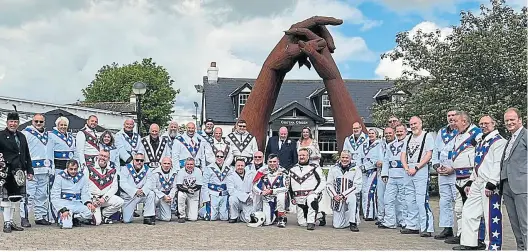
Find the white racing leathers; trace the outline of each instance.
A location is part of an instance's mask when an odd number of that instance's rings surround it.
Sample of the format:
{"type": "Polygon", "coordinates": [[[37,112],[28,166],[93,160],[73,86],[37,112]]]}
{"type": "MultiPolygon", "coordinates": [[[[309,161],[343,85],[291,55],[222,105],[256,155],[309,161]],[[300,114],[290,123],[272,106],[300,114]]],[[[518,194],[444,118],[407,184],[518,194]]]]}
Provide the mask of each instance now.
{"type": "Polygon", "coordinates": [[[249,165],[253,159],[254,153],[258,151],[258,147],[257,143],[256,138],[247,131],[242,134],[237,131],[229,133],[225,139],[230,145],[230,150],[232,153],[233,161],[236,161],[237,158],[241,158],[245,160],[247,165],[249,165]]]}
{"type": "MultiPolygon", "coordinates": [[[[83,221],[89,221],[93,220],[93,215],[90,209],[85,205],[91,201],[87,176],[80,171],[76,176],[71,176],[64,170],[58,172],[50,194],[54,209],[53,209],[58,216],[65,211],[69,211],[73,218],[77,218],[83,221]]],[[[56,221],[60,224],[60,218],[56,221]]]]}
{"type": "Polygon", "coordinates": [[[95,131],[91,129],[87,126],[85,126],[77,133],[76,138],[76,151],[75,155],[78,157],[80,167],[87,166],[94,166],[94,159],[98,154],[99,152],[98,137],[95,131]]]}
{"type": "Polygon", "coordinates": [[[216,162],[203,169],[204,188],[202,188],[203,201],[205,204],[205,213],[204,220],[229,220],[229,206],[228,202],[229,196],[226,183],[226,178],[232,173],[232,169],[228,166],[218,165],[216,162]]]}
{"type": "Polygon", "coordinates": [[[166,221],[170,221],[172,216],[171,211],[171,205],[175,200],[177,189],[176,183],[177,173],[174,169],[169,170],[168,172],[164,172],[160,166],[153,171],[148,179],[149,187],[155,194],[156,216],[158,220],[166,221]],[[170,202],[166,202],[166,197],[170,198],[170,202]]]}
{"type": "Polygon", "coordinates": [[[107,219],[120,210],[124,203],[123,199],[115,195],[118,190],[118,179],[117,179],[120,168],[113,162],[108,162],[106,167],[103,170],[97,162],[91,167],[84,167],[84,174],[88,175],[90,192],[92,201],[97,207],[94,213],[95,225],[100,225],[103,219],[107,219]],[[105,202],[99,205],[96,203],[98,199],[103,199],[105,202]]]}
{"type": "Polygon", "coordinates": [[[172,156],[173,169],[181,170],[185,167],[185,160],[190,157],[195,158],[195,167],[200,168],[205,167],[205,150],[208,143],[201,137],[194,135],[191,137],[187,134],[182,134],[184,135],[177,136],[173,143],[171,156],[172,156]]]}
{"type": "Polygon", "coordinates": [[[291,198],[295,200],[297,213],[297,221],[300,226],[305,226],[308,224],[315,224],[316,220],[316,216],[319,210],[319,203],[322,191],[326,188],[326,179],[321,168],[316,164],[303,165],[297,164],[290,169],[290,182],[291,198]]]}
{"type": "Polygon", "coordinates": [[[176,182],[177,183],[178,195],[177,202],[178,200],[178,208],[179,218],[188,220],[192,221],[196,221],[198,218],[199,202],[201,189],[203,185],[203,178],[201,170],[197,168],[195,168],[190,172],[185,169],[178,171],[176,182]]]}
{"type": "Polygon", "coordinates": [[[275,171],[271,170],[268,166],[264,166],[257,171],[253,181],[253,191],[259,197],[254,197],[262,200],[262,208],[265,215],[266,219],[263,225],[270,225],[278,218],[282,218],[286,222],[285,206],[286,204],[286,196],[289,186],[289,178],[288,171],[281,167],[278,167],[275,171]],[[269,195],[263,195],[264,189],[271,189],[272,193],[269,195]]]}
{"type": "Polygon", "coordinates": [[[133,165],[129,164],[122,168],[120,174],[120,183],[121,189],[125,192],[120,194],[124,201],[123,210],[123,222],[128,223],[132,222],[134,211],[139,203],[144,203],[143,213],[144,217],[151,217],[155,216],[155,196],[153,192],[146,183],[152,171],[146,164],[140,170],[136,170],[133,165]],[[138,195],[137,193],[138,189],[142,189],[143,193],[138,195]]]}
{"type": "Polygon", "coordinates": [[[362,185],[362,171],[354,163],[350,163],[348,166],[344,166],[340,163],[338,163],[329,170],[326,185],[328,193],[331,199],[331,205],[333,212],[333,228],[344,228],[349,227],[351,223],[358,224],[360,221],[357,200],[357,194],[361,191],[362,185]],[[336,201],[333,197],[340,195],[342,199],[340,201],[336,201]]]}
{"type": "Polygon", "coordinates": [[[355,162],[359,165],[361,164],[360,162],[362,157],[364,156],[363,151],[363,144],[368,141],[368,137],[366,134],[362,133],[356,139],[354,135],[349,136],[345,138],[344,144],[343,146],[343,150],[347,150],[351,152],[352,153],[351,160],[355,162]]]}
{"type": "Polygon", "coordinates": [[[407,178],[401,161],[401,153],[405,139],[401,140],[396,139],[388,144],[385,154],[381,174],[382,178],[387,177],[388,179],[385,190],[384,201],[384,205],[385,214],[381,225],[390,228],[396,228],[398,225],[405,226],[405,220],[407,208],[407,205],[404,198],[405,196],[405,186],[407,182],[407,178]]]}
{"type": "Polygon", "coordinates": [[[484,240],[487,250],[501,250],[502,246],[502,226],[501,197],[498,193],[498,185],[500,181],[500,163],[507,141],[500,136],[496,129],[483,138],[477,145],[475,149],[475,168],[469,179],[470,183],[470,191],[466,201],[463,206],[461,224],[461,230],[460,245],[475,247],[478,245],[479,233],[479,227],[481,224],[481,218],[484,217],[485,227],[485,235],[484,240]],[[485,195],[486,188],[494,193],[489,197],[485,195]]]}
{"type": "Polygon", "coordinates": [[[363,215],[365,219],[374,219],[377,215],[377,200],[376,196],[378,180],[376,163],[379,161],[382,161],[383,157],[382,148],[382,144],[380,140],[377,140],[371,143],[368,141],[363,144],[363,156],[361,160],[361,169],[363,173],[362,181],[365,181],[362,185],[362,203],[363,215]]]}
{"type": "Polygon", "coordinates": [[[464,132],[460,132],[455,137],[451,146],[451,151],[449,152],[449,156],[451,167],[455,169],[456,182],[455,184],[457,191],[456,190],[455,207],[455,213],[457,221],[457,236],[460,236],[461,232],[461,227],[462,209],[466,196],[463,190],[463,188],[468,181],[474,166],[475,152],[473,144],[475,143],[476,139],[481,138],[482,130],[474,125],[470,125],[464,132]]]}
{"type": "Polygon", "coordinates": [[[246,170],[243,175],[239,175],[238,173],[234,172],[230,173],[227,178],[226,181],[227,188],[230,196],[229,199],[229,218],[233,220],[239,220],[248,223],[250,222],[250,215],[255,211],[253,201],[252,193],[253,183],[256,173],[255,171],[248,171],[246,170]]]}
{"type": "MultiPolygon", "coordinates": [[[[446,175],[440,175],[439,173],[438,179],[439,193],[440,197],[439,204],[439,227],[443,228],[454,227],[453,204],[457,194],[457,190],[455,186],[456,180],[456,173],[446,175]]],[[[433,151],[432,162],[434,169],[441,166],[450,167],[449,154],[453,147],[452,147],[455,137],[459,132],[455,129],[452,130],[447,126],[439,130],[435,142],[435,146],[433,151]]]]}

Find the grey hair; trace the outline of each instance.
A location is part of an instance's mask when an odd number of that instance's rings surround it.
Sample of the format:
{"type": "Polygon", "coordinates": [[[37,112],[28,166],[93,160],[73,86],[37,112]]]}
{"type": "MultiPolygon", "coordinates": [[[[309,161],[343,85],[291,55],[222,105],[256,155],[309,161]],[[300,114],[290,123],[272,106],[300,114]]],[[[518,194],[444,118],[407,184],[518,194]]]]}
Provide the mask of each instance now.
{"type": "Polygon", "coordinates": [[[352,153],[348,150],[343,150],[341,153],[341,155],[345,154],[346,155],[349,157],[353,156],[352,155],[352,153]]]}
{"type": "Polygon", "coordinates": [[[472,124],[471,118],[467,112],[463,111],[457,111],[456,114],[457,116],[461,116],[468,124],[472,124]]]}
{"type": "Polygon", "coordinates": [[[62,116],[61,116],[57,118],[55,122],[55,124],[58,128],[59,123],[62,121],[63,121],[67,124],[65,125],[69,125],[69,121],[66,117],[62,116]]]}

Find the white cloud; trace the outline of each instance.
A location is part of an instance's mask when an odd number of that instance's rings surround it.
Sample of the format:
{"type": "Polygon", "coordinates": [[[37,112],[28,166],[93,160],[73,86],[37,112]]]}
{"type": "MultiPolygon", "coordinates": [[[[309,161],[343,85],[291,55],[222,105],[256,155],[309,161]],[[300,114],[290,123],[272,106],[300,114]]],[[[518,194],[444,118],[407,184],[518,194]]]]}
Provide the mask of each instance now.
{"type": "MultiPolygon", "coordinates": [[[[400,77],[402,74],[403,70],[410,70],[410,68],[406,66],[404,68],[402,59],[400,59],[393,61],[389,58],[385,58],[380,60],[380,62],[375,70],[375,73],[378,77],[383,78],[387,77],[393,79],[400,77]]],[[[447,27],[440,27],[434,23],[426,21],[418,24],[409,31],[409,35],[411,38],[415,36],[420,29],[424,33],[428,33],[436,31],[438,29],[440,29],[440,39],[445,39],[448,35],[452,33],[452,29],[447,27]]],[[[422,75],[428,75],[428,72],[424,70],[417,72],[422,75]]],[[[387,51],[392,52],[393,50],[387,51]]]]}
{"type": "MultiPolygon", "coordinates": [[[[16,1],[12,0],[0,0],[0,68],[1,72],[0,91],[2,95],[60,103],[70,103],[83,98],[81,92],[91,81],[100,67],[113,62],[127,64],[151,56],[157,63],[166,67],[175,82],[175,88],[180,88],[182,92],[177,97],[175,108],[178,114],[194,114],[193,101],[201,101],[193,86],[200,83],[211,61],[218,62],[221,77],[256,77],[265,58],[289,26],[313,15],[327,15],[342,18],[345,22],[367,29],[379,24],[376,20],[369,20],[357,9],[345,3],[331,0],[273,0],[259,3],[256,8],[244,1],[233,0],[175,1],[143,0],[79,0],[75,1],[49,0],[45,1],[35,0],[16,1]]],[[[370,51],[362,38],[345,36],[336,29],[331,28],[336,41],[336,62],[341,63],[351,60],[372,61],[376,56],[370,51]]],[[[294,71],[287,78],[316,78],[316,72],[303,69],[294,71]]]]}
{"type": "MultiPolygon", "coordinates": [[[[459,5],[469,3],[476,6],[480,6],[481,3],[487,6],[491,6],[490,0],[370,0],[376,2],[377,2],[385,6],[390,9],[402,14],[411,13],[416,13],[426,15],[431,15],[433,12],[438,13],[444,12],[451,13],[455,13],[459,12],[459,5]]],[[[506,4],[518,10],[527,5],[526,0],[507,0],[506,4]]],[[[477,8],[471,10],[479,14],[480,10],[477,8]]]]}

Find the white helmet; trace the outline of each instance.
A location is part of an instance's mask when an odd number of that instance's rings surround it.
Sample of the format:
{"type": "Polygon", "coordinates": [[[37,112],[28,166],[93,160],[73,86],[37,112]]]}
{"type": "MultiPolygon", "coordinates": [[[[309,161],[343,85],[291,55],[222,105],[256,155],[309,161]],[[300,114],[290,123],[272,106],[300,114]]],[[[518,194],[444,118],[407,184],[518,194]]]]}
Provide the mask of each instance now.
{"type": "Polygon", "coordinates": [[[265,216],[264,212],[260,211],[258,212],[252,213],[250,216],[251,220],[250,221],[247,225],[249,226],[247,227],[257,227],[262,226],[265,220],[265,216]]]}

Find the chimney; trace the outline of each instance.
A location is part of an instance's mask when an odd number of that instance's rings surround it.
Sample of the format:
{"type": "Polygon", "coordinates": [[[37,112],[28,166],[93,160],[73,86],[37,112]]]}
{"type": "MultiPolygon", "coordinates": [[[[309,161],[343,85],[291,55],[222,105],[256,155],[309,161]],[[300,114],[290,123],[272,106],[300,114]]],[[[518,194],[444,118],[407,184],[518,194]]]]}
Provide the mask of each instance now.
{"type": "Polygon", "coordinates": [[[211,62],[210,66],[207,71],[208,83],[211,84],[217,84],[218,78],[218,72],[219,70],[216,65],[216,62],[211,62]]]}
{"type": "Polygon", "coordinates": [[[130,97],[130,103],[132,104],[136,104],[136,95],[132,93],[130,97]]]}

